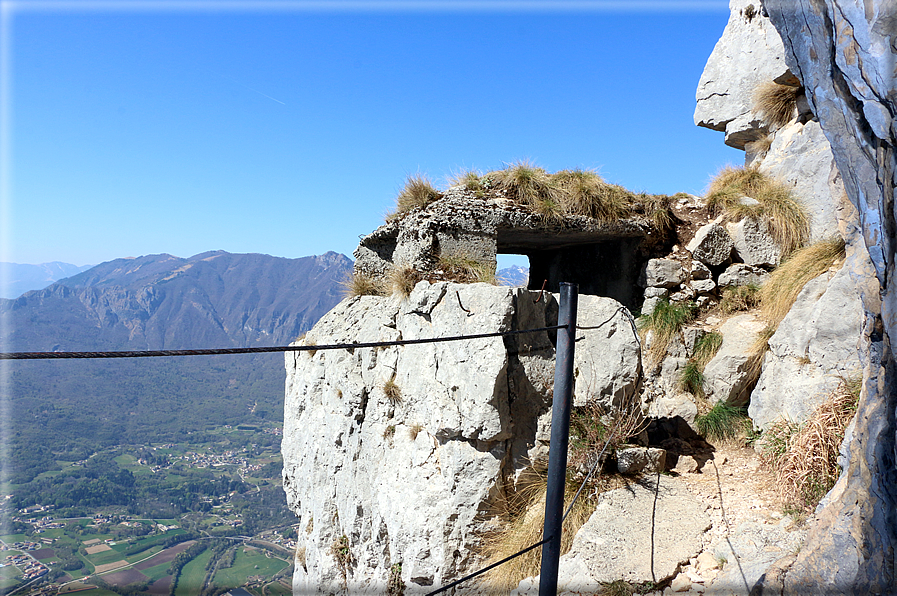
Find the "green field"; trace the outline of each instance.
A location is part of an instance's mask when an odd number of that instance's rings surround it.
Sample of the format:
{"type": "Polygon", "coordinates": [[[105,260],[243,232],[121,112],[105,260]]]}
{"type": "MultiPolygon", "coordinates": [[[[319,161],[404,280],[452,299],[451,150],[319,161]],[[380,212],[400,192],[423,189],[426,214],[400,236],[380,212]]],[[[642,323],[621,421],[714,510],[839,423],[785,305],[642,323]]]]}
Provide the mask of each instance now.
{"type": "Polygon", "coordinates": [[[31,540],[26,534],[22,533],[18,534],[5,535],[1,536],[0,535],[0,539],[8,544],[13,544],[11,543],[31,540]]]}
{"type": "Polygon", "coordinates": [[[148,577],[154,581],[162,578],[168,575],[168,570],[171,566],[171,562],[167,562],[140,571],[140,572],[148,577]]]}
{"type": "Polygon", "coordinates": [[[222,586],[237,587],[244,585],[249,576],[261,575],[269,578],[289,566],[288,562],[275,558],[270,558],[266,556],[264,551],[243,547],[238,550],[233,566],[229,568],[219,570],[216,574],[214,579],[215,583],[222,586]]]}
{"type": "Polygon", "coordinates": [[[207,572],[205,568],[214,553],[210,550],[206,550],[183,567],[177,587],[175,592],[175,596],[194,596],[198,592],[207,572]]]}

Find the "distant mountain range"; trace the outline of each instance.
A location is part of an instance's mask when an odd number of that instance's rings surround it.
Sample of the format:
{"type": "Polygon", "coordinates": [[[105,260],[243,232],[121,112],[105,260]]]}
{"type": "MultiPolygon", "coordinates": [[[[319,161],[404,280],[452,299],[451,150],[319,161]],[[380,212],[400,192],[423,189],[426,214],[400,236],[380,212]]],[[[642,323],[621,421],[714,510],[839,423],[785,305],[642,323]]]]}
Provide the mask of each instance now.
{"type": "Polygon", "coordinates": [[[93,265],[77,266],[72,264],[60,262],[53,262],[34,265],[0,262],[0,268],[4,272],[0,279],[6,279],[4,285],[0,286],[0,298],[14,299],[27,291],[42,289],[59,280],[74,275],[91,268],[93,265]]]}
{"type": "MultiPolygon", "coordinates": [[[[10,351],[94,351],[203,348],[286,345],[307,330],[341,299],[341,282],[351,274],[352,261],[337,252],[291,260],[264,255],[211,252],[184,259],[165,254],[110,261],[12,300],[0,300],[0,315],[6,318],[4,345],[10,351]]],[[[252,423],[256,419],[282,419],[284,371],[283,354],[94,360],[9,361],[12,425],[11,456],[13,482],[25,482],[41,471],[52,469],[57,459],[85,456],[106,445],[199,439],[199,435],[224,424],[252,423]]]]}
{"type": "Polygon", "coordinates": [[[504,285],[515,287],[519,286],[526,287],[528,283],[529,269],[515,265],[497,271],[497,277],[500,283],[504,285]]]}

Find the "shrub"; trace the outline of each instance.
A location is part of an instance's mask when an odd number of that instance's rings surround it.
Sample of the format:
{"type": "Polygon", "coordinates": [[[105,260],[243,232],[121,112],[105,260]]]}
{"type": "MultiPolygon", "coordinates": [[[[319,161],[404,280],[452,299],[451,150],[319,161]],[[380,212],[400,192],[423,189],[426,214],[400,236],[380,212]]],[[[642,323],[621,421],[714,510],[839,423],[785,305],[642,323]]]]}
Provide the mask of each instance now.
{"type": "Polygon", "coordinates": [[[349,541],[347,535],[342,535],[334,540],[330,550],[341,572],[345,585],[348,580],[348,571],[350,566],[354,563],[354,559],[350,549],[349,541]]]}
{"type": "Polygon", "coordinates": [[[348,297],[365,296],[371,295],[374,296],[382,296],[386,293],[382,282],[369,275],[359,273],[355,273],[343,283],[343,289],[344,295],[348,297]]]}
{"type": "Polygon", "coordinates": [[[638,435],[647,427],[649,420],[643,416],[636,396],[631,396],[618,407],[607,409],[603,408],[595,401],[590,401],[588,405],[573,409],[571,416],[568,455],[568,468],[571,472],[571,478],[578,482],[582,480],[595,463],[602,450],[609,455],[615,453],[618,447],[626,443],[629,439],[638,435]]]}
{"type": "Polygon", "coordinates": [[[746,217],[753,217],[762,220],[784,255],[789,254],[804,244],[809,237],[810,223],[809,215],[804,207],[793,195],[789,188],[783,184],[770,178],[755,168],[737,168],[729,166],[720,171],[712,182],[705,198],[708,207],[714,212],[723,212],[729,220],[736,221],[746,217]],[[759,203],[750,205],[745,204],[740,200],[746,196],[754,199],[759,203]]]}
{"type": "Polygon", "coordinates": [[[576,169],[557,172],[553,177],[561,193],[561,203],[566,213],[586,216],[604,222],[616,221],[625,215],[635,198],[634,194],[620,186],[607,183],[595,171],[576,169]]]}
{"type": "Polygon", "coordinates": [[[387,587],[387,596],[403,596],[405,591],[405,585],[401,577],[402,567],[401,563],[396,563],[391,566],[387,587]]]}
{"type": "Polygon", "coordinates": [[[821,404],[815,408],[813,413],[805,423],[798,425],[780,419],[768,429],[757,442],[762,462],[776,472],[776,488],[782,498],[795,507],[811,511],[835,483],[840,472],[838,461],[839,450],[847,426],[855,415],[861,387],[861,379],[842,379],[836,390],[821,404]]]}
{"type": "Polygon", "coordinates": [[[760,294],[762,313],[768,324],[774,330],[792,307],[802,289],[808,282],[826,271],[845,257],[845,245],[842,239],[833,239],[812,244],[795,252],[774,271],[761,289],[760,294]]]}
{"type": "Polygon", "coordinates": [[[405,185],[398,195],[396,201],[396,210],[391,214],[386,217],[388,221],[394,219],[401,214],[418,208],[422,208],[442,197],[441,193],[434,188],[430,179],[420,173],[407,177],[405,185]]]}
{"type": "Polygon", "coordinates": [[[726,314],[753,309],[760,305],[760,286],[753,284],[743,286],[729,286],[722,289],[719,307],[722,312],[726,314]]]}
{"type": "Polygon", "coordinates": [[[720,400],[706,414],[697,416],[695,421],[698,432],[703,436],[712,440],[736,439],[745,435],[752,426],[744,408],[732,406],[720,400]]]}
{"type": "Polygon", "coordinates": [[[677,303],[671,303],[663,298],[655,307],[652,313],[648,315],[644,315],[638,319],[639,326],[644,332],[653,331],[653,339],[648,352],[649,367],[653,368],[662,360],[670,340],[675,335],[679,333],[683,326],[694,318],[698,307],[693,302],[677,303]]]}
{"type": "Polygon", "coordinates": [[[437,270],[441,270],[446,278],[461,283],[474,283],[478,282],[489,283],[495,285],[497,281],[494,264],[482,262],[464,255],[444,255],[439,258],[437,265],[437,270]]]}
{"type": "Polygon", "coordinates": [[[775,128],[780,128],[792,120],[795,116],[797,101],[800,89],[792,86],[778,84],[772,81],[767,81],[757,86],[752,94],[753,104],[753,110],[759,115],[770,125],[775,128]]]}

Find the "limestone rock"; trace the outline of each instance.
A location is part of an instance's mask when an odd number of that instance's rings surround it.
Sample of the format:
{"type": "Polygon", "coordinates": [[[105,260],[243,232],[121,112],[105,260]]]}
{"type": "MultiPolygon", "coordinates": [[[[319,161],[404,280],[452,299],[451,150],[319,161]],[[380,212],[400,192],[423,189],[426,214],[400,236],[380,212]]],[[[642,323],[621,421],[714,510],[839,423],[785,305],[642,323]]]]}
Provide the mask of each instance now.
{"type": "Polygon", "coordinates": [[[601,494],[595,512],[577,534],[569,553],[561,557],[559,570],[558,585],[561,590],[594,590],[599,583],[616,581],[621,579],[630,583],[659,582],[675,575],[680,564],[686,563],[701,551],[702,535],[712,525],[703,507],[681,480],[662,475],[648,477],[627,487],[601,494]],[[644,549],[652,543],[652,535],[654,547],[652,571],[652,559],[644,549]]]}
{"type": "Polygon", "coordinates": [[[848,268],[842,267],[836,274],[826,273],[809,282],[800,293],[794,305],[769,341],[770,349],[764,359],[762,373],[752,393],[749,413],[757,428],[766,428],[779,416],[798,423],[805,421],[816,406],[826,399],[839,383],[841,378],[859,375],[861,370],[858,342],[862,332],[864,317],[862,306],[848,268]]]}
{"type": "Polygon", "coordinates": [[[717,354],[704,368],[705,390],[708,398],[714,403],[721,401],[737,406],[746,404],[749,396],[750,386],[754,379],[751,375],[749,358],[750,350],[759,333],[766,325],[752,314],[734,316],[723,323],[719,330],[723,337],[723,342],[717,354]]]}
{"type": "Polygon", "coordinates": [[[685,392],[665,392],[648,404],[648,408],[647,415],[652,418],[671,418],[680,417],[692,426],[698,411],[693,396],[685,392]]]}
{"type": "Polygon", "coordinates": [[[721,265],[730,260],[734,244],[726,230],[717,222],[713,222],[700,228],[686,247],[695,259],[707,265],[714,267],[721,265]]]}
{"type": "Polygon", "coordinates": [[[727,145],[741,149],[748,143],[766,135],[761,120],[752,110],[752,95],[756,87],[761,83],[787,77],[790,73],[784,59],[784,50],[780,36],[767,18],[759,11],[760,3],[755,0],[730,0],[730,18],[721,38],[717,43],[702,73],[696,94],[697,105],[693,119],[697,125],[726,132],[725,141],[727,145]]]}
{"type": "Polygon", "coordinates": [[[769,276],[767,272],[761,268],[740,263],[736,263],[728,267],[718,278],[718,284],[721,288],[729,286],[745,286],[752,285],[761,286],[765,283],[769,276]]]}
{"type": "Polygon", "coordinates": [[[776,131],[769,149],[763,158],[754,164],[763,172],[785,183],[806,208],[810,216],[810,240],[815,241],[838,236],[837,210],[843,194],[843,183],[839,177],[830,145],[818,122],[810,120],[806,122],[795,121],[776,131]]]}
{"type": "Polygon", "coordinates": [[[774,526],[753,521],[746,521],[737,526],[728,540],[719,542],[714,552],[715,557],[726,562],[713,584],[714,593],[748,596],[752,594],[751,590],[770,566],[778,560],[799,549],[806,535],[806,530],[794,531],[788,528],[792,522],[786,518],[774,526]]]}
{"type": "Polygon", "coordinates": [[[781,250],[767,231],[766,224],[752,217],[747,217],[739,221],[728,223],[726,229],[733,240],[735,252],[739,260],[748,265],[755,266],[774,266],[778,264],[781,258],[781,250]]]}
{"type": "Polygon", "coordinates": [[[574,406],[582,406],[588,403],[597,403],[606,408],[618,407],[636,392],[641,370],[641,356],[637,331],[631,315],[621,304],[609,298],[587,295],[579,295],[577,325],[583,332],[577,336],[574,364],[574,406]]]}
{"type": "Polygon", "coordinates": [[[677,286],[684,280],[684,271],[679,261],[671,259],[651,259],[646,263],[645,274],[645,285],[653,287],[670,288],[677,286]]]}
{"type": "Polygon", "coordinates": [[[656,473],[665,471],[666,461],[666,452],[664,449],[640,447],[622,447],[617,450],[617,471],[622,474],[656,473]]]}
{"type": "Polygon", "coordinates": [[[895,4],[886,0],[797,2],[786,0],[764,0],[772,20],[786,45],[786,57],[794,72],[799,72],[811,106],[830,144],[849,199],[860,217],[844,226],[848,248],[847,261],[863,304],[866,318],[860,343],[864,380],[854,433],[846,447],[848,464],[835,488],[842,495],[820,511],[806,543],[785,579],[785,594],[825,593],[829,594],[890,593],[897,584],[897,524],[897,493],[894,488],[894,456],[897,428],[893,414],[897,407],[894,347],[897,336],[895,268],[893,191],[897,184],[897,138],[893,40],[895,4]]]}
{"type": "MultiPolygon", "coordinates": [[[[381,592],[392,565],[400,562],[408,594],[452,580],[478,562],[477,548],[487,521],[481,513],[513,486],[519,476],[547,453],[554,354],[551,336],[544,332],[457,342],[392,347],[288,353],[283,443],[284,487],[289,505],[299,518],[302,529],[296,549],[304,549],[306,563],[294,575],[294,593],[381,592]],[[342,570],[330,548],[345,535],[355,563],[342,570]],[[389,397],[384,388],[390,381],[399,387],[401,395],[389,397]]],[[[534,328],[557,324],[557,298],[522,289],[487,285],[419,282],[408,298],[363,296],[345,300],[323,317],[303,339],[306,344],[360,343],[534,328]]],[[[578,334],[576,366],[595,398],[612,400],[634,390],[639,358],[637,340],[625,308],[609,298],[580,296],[579,324],[591,328],[578,334]],[[609,370],[613,363],[633,370],[609,370]]]]}
{"type": "Polygon", "coordinates": [[[706,280],[711,279],[711,272],[704,264],[699,261],[693,260],[691,264],[691,276],[693,280],[706,280]]]}
{"type": "Polygon", "coordinates": [[[713,280],[709,279],[703,280],[693,280],[690,285],[693,291],[699,294],[710,294],[716,289],[717,285],[713,280]]]}

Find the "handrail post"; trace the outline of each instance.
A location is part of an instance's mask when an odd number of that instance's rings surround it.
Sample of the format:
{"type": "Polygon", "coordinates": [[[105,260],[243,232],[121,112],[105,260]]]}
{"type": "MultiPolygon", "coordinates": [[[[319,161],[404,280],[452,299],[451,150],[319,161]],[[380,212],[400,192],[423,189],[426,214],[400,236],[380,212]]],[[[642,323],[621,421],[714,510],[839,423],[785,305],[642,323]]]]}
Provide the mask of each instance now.
{"type": "Polygon", "coordinates": [[[571,403],[572,399],[576,322],[578,299],[578,285],[564,282],[560,286],[560,298],[558,324],[567,326],[557,331],[556,359],[549,454],[548,478],[543,536],[550,539],[543,544],[540,575],[539,596],[556,596],[561,541],[571,403]]]}

